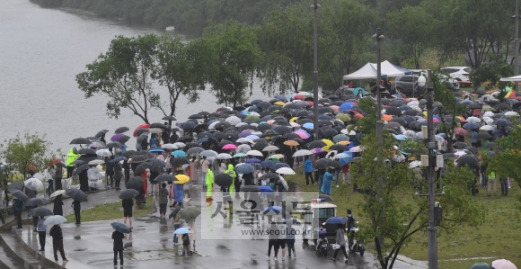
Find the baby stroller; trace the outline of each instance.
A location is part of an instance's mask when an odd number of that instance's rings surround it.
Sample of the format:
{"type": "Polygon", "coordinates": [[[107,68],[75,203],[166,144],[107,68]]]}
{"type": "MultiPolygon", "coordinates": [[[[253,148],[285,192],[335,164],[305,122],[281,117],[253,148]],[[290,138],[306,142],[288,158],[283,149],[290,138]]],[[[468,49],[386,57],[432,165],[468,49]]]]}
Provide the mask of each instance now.
{"type": "Polygon", "coordinates": [[[326,236],[327,233],[325,228],[321,228],[318,232],[319,238],[316,242],[316,254],[319,256],[327,256],[328,254],[329,249],[330,245],[328,240],[326,236]]]}

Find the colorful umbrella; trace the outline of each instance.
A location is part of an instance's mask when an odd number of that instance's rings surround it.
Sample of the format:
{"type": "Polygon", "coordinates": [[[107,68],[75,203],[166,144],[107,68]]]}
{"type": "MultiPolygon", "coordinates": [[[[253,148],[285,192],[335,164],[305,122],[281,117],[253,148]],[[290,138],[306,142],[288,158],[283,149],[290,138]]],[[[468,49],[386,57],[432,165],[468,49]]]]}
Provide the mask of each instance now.
{"type": "Polygon", "coordinates": [[[188,175],[184,174],[179,174],[175,175],[175,177],[176,179],[172,182],[175,184],[183,184],[187,183],[190,179],[190,177],[188,175]]]}
{"type": "Polygon", "coordinates": [[[190,229],[183,227],[177,229],[172,233],[177,234],[189,234],[191,233],[190,229]]]}
{"type": "Polygon", "coordinates": [[[227,144],[223,146],[222,149],[223,150],[233,150],[237,149],[237,146],[234,144],[227,144]]]}

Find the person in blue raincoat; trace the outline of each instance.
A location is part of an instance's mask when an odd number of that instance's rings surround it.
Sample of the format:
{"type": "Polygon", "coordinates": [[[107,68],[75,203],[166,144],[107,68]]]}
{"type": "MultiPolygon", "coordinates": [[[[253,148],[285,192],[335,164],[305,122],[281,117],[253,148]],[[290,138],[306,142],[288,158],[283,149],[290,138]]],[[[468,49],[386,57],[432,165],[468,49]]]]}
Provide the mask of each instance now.
{"type": "Polygon", "coordinates": [[[184,204],[182,204],[184,199],[183,184],[175,184],[174,182],[174,193],[175,201],[174,206],[181,206],[184,204]]]}
{"type": "Polygon", "coordinates": [[[332,181],[334,180],[333,171],[334,173],[334,168],[328,168],[326,172],[324,173],[322,183],[320,190],[321,192],[325,194],[330,195],[332,190],[332,181]]]}

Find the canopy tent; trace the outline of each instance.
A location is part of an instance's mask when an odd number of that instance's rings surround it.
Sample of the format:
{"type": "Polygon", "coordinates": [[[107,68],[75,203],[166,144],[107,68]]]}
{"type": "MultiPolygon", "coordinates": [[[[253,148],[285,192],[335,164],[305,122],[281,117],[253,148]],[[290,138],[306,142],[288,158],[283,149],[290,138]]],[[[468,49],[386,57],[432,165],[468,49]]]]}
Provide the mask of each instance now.
{"type": "Polygon", "coordinates": [[[513,82],[521,82],[521,75],[516,75],[518,76],[505,77],[500,79],[500,81],[513,82]]]}
{"type": "MultiPolygon", "coordinates": [[[[377,63],[368,63],[362,67],[358,70],[354,72],[343,77],[344,80],[365,79],[377,79],[377,63]]],[[[384,77],[384,76],[391,77],[401,76],[405,75],[412,74],[412,71],[395,65],[386,60],[381,63],[381,76],[384,77]]]]}

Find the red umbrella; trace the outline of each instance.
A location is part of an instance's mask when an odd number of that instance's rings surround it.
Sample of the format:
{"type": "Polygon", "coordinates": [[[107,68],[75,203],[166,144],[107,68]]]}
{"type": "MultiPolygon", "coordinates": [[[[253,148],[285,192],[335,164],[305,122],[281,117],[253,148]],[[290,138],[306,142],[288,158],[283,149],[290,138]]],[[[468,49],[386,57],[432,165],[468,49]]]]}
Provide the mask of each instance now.
{"type": "Polygon", "coordinates": [[[467,130],[464,129],[460,127],[457,128],[456,129],[455,127],[454,132],[456,135],[465,136],[467,135],[467,130]]]}
{"type": "Polygon", "coordinates": [[[57,158],[55,158],[55,159],[51,161],[51,165],[55,165],[61,162],[61,159],[57,158]]]}
{"type": "Polygon", "coordinates": [[[150,125],[151,124],[145,123],[143,123],[136,127],[133,133],[134,138],[135,137],[139,136],[139,134],[137,132],[138,130],[143,129],[149,129],[150,125]]]}

